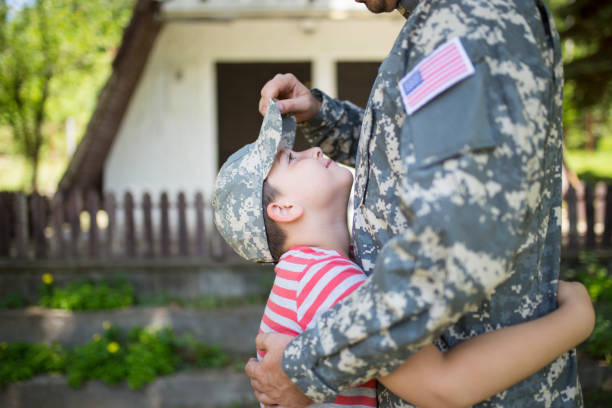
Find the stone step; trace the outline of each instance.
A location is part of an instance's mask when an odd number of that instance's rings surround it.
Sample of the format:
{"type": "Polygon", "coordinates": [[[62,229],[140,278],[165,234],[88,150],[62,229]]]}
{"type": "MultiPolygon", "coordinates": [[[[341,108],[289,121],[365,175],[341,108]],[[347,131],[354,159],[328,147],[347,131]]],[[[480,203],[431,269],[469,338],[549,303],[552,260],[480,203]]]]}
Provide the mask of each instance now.
{"type": "Polygon", "coordinates": [[[82,388],[74,389],[69,386],[64,377],[48,375],[35,377],[27,381],[11,384],[0,390],[0,407],[11,408],[109,408],[165,408],[170,407],[193,408],[214,408],[259,407],[255,399],[246,374],[231,369],[184,372],[161,377],[139,390],[131,390],[125,382],[115,386],[109,386],[100,381],[89,381],[82,388]]]}
{"type": "Polygon", "coordinates": [[[45,343],[50,344],[54,342],[64,345],[72,346],[88,342],[94,334],[104,332],[103,323],[108,322],[125,330],[135,326],[154,328],[171,327],[179,334],[191,333],[195,338],[208,344],[218,344],[225,352],[237,354],[249,354],[254,352],[254,339],[257,333],[264,306],[260,305],[210,310],[192,309],[177,307],[135,307],[98,311],[75,312],[37,307],[14,310],[0,310],[0,341],[11,342],[19,340],[34,343],[45,343]]]}

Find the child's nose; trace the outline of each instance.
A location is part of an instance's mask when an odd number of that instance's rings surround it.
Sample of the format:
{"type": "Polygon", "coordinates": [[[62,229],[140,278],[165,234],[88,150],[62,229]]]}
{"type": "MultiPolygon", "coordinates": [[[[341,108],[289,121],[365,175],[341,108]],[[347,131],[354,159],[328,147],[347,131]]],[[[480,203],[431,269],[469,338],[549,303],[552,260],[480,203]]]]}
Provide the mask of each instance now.
{"type": "Polygon", "coordinates": [[[317,158],[317,159],[322,157],[323,153],[322,154],[322,149],[318,147],[314,147],[313,150],[314,157],[317,158]]]}

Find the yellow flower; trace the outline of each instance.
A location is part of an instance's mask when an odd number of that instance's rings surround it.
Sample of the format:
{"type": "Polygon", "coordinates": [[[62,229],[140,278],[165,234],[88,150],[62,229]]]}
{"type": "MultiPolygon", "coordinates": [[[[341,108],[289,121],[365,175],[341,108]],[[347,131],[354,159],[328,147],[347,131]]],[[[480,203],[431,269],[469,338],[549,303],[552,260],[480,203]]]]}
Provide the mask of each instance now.
{"type": "Polygon", "coordinates": [[[119,349],[120,347],[118,343],[116,342],[112,342],[108,344],[107,349],[111,354],[112,354],[116,353],[119,349]]]}
{"type": "Polygon", "coordinates": [[[106,330],[108,330],[111,326],[111,322],[107,320],[105,320],[104,322],[103,320],[102,327],[106,330]]]}
{"type": "Polygon", "coordinates": [[[6,342],[2,342],[1,344],[0,342],[0,348],[2,349],[6,349],[8,346],[6,342]]]}
{"type": "Polygon", "coordinates": [[[49,285],[53,283],[53,277],[50,273],[46,273],[42,275],[42,279],[43,283],[49,285]]]}
{"type": "Polygon", "coordinates": [[[98,333],[94,333],[92,337],[94,341],[99,341],[101,337],[98,333]]]}

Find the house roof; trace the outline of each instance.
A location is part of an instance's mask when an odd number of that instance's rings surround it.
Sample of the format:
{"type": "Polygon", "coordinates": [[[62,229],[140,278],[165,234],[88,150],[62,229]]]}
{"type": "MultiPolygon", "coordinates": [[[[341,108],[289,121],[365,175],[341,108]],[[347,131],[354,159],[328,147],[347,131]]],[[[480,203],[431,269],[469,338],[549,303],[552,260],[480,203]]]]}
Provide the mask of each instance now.
{"type": "Polygon", "coordinates": [[[136,0],[131,20],[124,32],[121,44],[113,62],[112,73],[99,95],[95,110],[87,126],[86,131],[71,160],[58,186],[58,191],[66,193],[70,190],[92,188],[101,189],[104,163],[119,129],[123,117],[128,107],[132,95],[136,88],[162,24],[159,18],[160,2],[153,0],[136,0]]]}

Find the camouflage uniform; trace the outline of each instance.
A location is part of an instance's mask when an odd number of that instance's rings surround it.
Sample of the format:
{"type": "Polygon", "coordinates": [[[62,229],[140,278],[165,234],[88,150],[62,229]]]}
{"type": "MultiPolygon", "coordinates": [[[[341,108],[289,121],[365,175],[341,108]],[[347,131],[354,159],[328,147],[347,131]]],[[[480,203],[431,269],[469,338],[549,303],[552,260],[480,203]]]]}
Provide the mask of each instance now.
{"type": "MultiPolygon", "coordinates": [[[[558,35],[546,8],[537,0],[423,0],[401,1],[400,8],[408,18],[388,56],[381,65],[365,111],[348,102],[340,102],[315,89],[312,93],[323,101],[320,113],[302,127],[308,139],[332,158],[356,166],[353,232],[355,259],[372,279],[320,318],[316,327],[300,335],[284,350],[283,369],[309,397],[318,402],[331,401],[338,390],[390,372],[407,357],[439,335],[438,347],[451,347],[478,334],[539,317],[555,309],[560,252],[562,69],[558,35]],[[458,35],[476,71],[409,116],[405,112],[397,85],[398,81],[437,46],[458,35]]],[[[478,405],[482,407],[581,407],[582,399],[574,350],[562,356],[530,378],[478,405]]],[[[380,407],[405,407],[410,405],[381,388],[379,400],[380,407]]]]}

